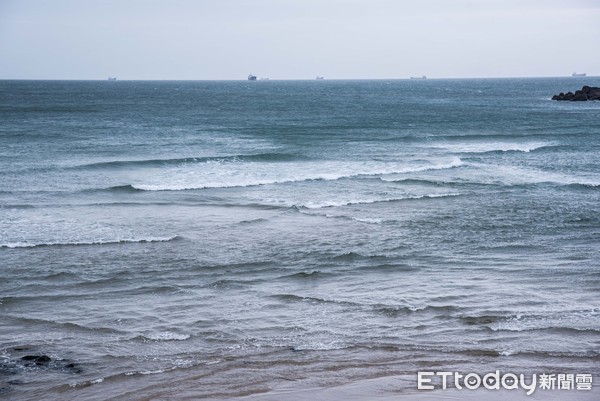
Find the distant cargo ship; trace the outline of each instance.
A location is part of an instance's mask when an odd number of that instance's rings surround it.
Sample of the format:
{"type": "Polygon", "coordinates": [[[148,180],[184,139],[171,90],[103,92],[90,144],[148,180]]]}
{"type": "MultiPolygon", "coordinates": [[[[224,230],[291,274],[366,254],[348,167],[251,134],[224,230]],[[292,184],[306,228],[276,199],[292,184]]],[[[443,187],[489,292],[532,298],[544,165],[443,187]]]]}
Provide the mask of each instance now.
{"type": "Polygon", "coordinates": [[[422,76],[411,76],[410,79],[426,79],[428,78],[424,75],[422,76]]]}
{"type": "Polygon", "coordinates": [[[108,80],[109,81],[116,81],[117,79],[117,77],[110,77],[109,75],[108,80]]]}
{"type": "Polygon", "coordinates": [[[255,75],[249,74],[247,79],[249,80],[247,81],[256,81],[257,79],[257,77],[255,75]]]}
{"type": "Polygon", "coordinates": [[[579,73],[573,72],[572,75],[572,77],[585,77],[586,75],[586,73],[579,73]]]}
{"type": "Polygon", "coordinates": [[[322,76],[316,76],[316,80],[322,80],[325,78],[322,76]]]}

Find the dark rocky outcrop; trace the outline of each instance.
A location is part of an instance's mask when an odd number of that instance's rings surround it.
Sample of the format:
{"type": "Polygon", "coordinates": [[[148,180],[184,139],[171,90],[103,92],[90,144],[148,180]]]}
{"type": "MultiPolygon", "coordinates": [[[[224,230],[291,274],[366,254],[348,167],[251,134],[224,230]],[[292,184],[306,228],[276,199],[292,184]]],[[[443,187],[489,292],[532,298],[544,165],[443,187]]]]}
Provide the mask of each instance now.
{"type": "Polygon", "coordinates": [[[586,85],[580,90],[575,91],[575,93],[569,92],[565,93],[561,92],[561,93],[552,97],[552,100],[565,101],[579,101],[596,100],[600,100],[600,87],[591,87],[586,85]]]}

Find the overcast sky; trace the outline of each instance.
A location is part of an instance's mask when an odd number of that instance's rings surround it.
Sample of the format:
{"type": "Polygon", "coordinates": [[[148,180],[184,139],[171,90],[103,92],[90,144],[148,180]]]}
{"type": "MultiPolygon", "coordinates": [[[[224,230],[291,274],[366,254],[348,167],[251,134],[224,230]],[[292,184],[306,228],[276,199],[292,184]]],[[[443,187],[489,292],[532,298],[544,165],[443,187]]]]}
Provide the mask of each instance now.
{"type": "Polygon", "coordinates": [[[318,74],[332,79],[401,78],[424,74],[431,78],[482,77],[568,76],[575,71],[600,76],[600,0],[235,0],[0,0],[0,79],[106,79],[109,75],[122,79],[245,79],[249,73],[273,79],[313,79],[318,74]]]}

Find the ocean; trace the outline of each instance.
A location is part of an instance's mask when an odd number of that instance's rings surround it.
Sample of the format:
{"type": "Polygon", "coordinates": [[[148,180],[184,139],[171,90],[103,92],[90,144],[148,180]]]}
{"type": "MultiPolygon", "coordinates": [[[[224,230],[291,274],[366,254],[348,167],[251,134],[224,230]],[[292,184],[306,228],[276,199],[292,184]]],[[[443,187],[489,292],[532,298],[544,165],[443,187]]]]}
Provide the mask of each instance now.
{"type": "Polygon", "coordinates": [[[19,400],[192,399],[226,399],[284,388],[316,388],[387,376],[398,377],[398,393],[414,391],[418,371],[501,372],[600,375],[600,102],[551,102],[552,94],[600,84],[599,77],[590,78],[264,81],[0,81],[0,398],[19,400]]]}

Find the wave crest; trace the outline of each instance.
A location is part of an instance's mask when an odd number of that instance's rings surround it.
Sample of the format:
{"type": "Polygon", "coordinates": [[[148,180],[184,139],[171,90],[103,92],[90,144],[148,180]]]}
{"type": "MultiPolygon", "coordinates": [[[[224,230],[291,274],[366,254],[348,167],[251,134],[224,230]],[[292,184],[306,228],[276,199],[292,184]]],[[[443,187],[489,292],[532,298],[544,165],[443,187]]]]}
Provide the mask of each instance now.
{"type": "Polygon", "coordinates": [[[416,165],[398,165],[398,163],[370,164],[346,164],[333,161],[316,163],[299,163],[281,164],[282,168],[275,169],[271,166],[261,165],[255,169],[250,170],[244,166],[226,169],[220,167],[216,169],[175,171],[166,171],[164,175],[151,181],[134,183],[121,187],[126,188],[130,187],[135,190],[154,191],[172,191],[195,190],[214,188],[234,188],[317,181],[332,181],[364,177],[375,177],[384,175],[405,174],[428,171],[450,169],[466,165],[460,158],[454,157],[449,161],[432,164],[421,163],[416,165]]]}
{"type": "MultiPolygon", "coordinates": [[[[414,200],[420,200],[440,198],[460,196],[460,193],[441,193],[439,194],[431,194],[389,198],[375,199],[369,199],[359,200],[361,199],[341,201],[308,202],[299,206],[308,209],[317,209],[348,206],[372,204],[377,203],[396,202],[414,200]]],[[[375,224],[381,223],[383,220],[374,218],[372,219],[368,219],[352,218],[353,220],[375,224]]]]}
{"type": "Polygon", "coordinates": [[[281,153],[265,153],[261,154],[239,155],[224,156],[202,157],[175,158],[169,159],[153,159],[131,160],[118,160],[92,163],[79,165],[71,167],[73,169],[101,169],[112,168],[135,167],[150,167],[173,166],[188,164],[203,163],[225,163],[248,162],[267,162],[290,161],[300,159],[300,157],[296,155],[281,153]]]}
{"type": "Polygon", "coordinates": [[[521,152],[528,153],[533,151],[556,147],[557,145],[553,143],[535,142],[475,142],[471,143],[446,143],[434,146],[433,147],[437,149],[445,149],[457,153],[488,153],[511,152],[521,152]]]}
{"type": "Polygon", "coordinates": [[[17,248],[35,248],[59,246],[80,246],[103,245],[138,243],[170,242],[180,239],[182,238],[179,236],[175,236],[171,237],[155,237],[135,239],[100,240],[96,241],[90,241],[58,242],[33,243],[21,242],[8,243],[0,244],[0,248],[8,248],[12,249],[17,248]]]}

